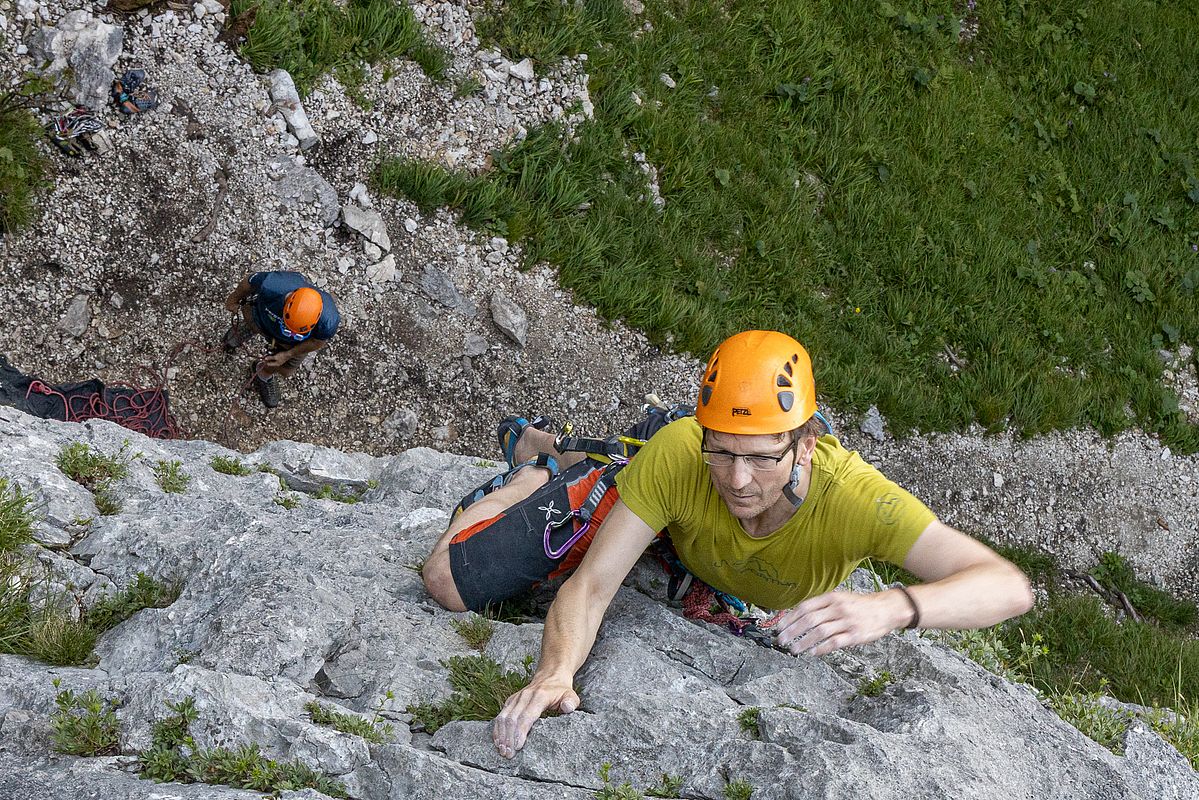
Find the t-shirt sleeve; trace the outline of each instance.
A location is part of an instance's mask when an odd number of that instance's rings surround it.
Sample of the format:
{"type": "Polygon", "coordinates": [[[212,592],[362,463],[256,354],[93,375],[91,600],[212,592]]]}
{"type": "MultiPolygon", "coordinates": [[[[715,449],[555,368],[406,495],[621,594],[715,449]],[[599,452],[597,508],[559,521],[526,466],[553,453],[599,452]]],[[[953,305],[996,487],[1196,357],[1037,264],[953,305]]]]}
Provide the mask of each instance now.
{"type": "Polygon", "coordinates": [[[858,502],[853,503],[847,520],[850,537],[864,544],[870,556],[901,566],[914,543],[936,516],[923,502],[875,469],[867,465],[858,474],[847,480],[843,489],[858,497],[858,502]]]}
{"type": "Polygon", "coordinates": [[[255,272],[250,274],[247,280],[248,282],[255,291],[261,290],[263,282],[268,274],[267,272],[255,272]]]}
{"type": "Polygon", "coordinates": [[[321,317],[313,331],[312,338],[324,341],[332,339],[337,332],[340,324],[340,315],[333,298],[326,292],[322,291],[323,308],[321,317]]]}
{"type": "Polygon", "coordinates": [[[670,490],[677,485],[676,475],[686,457],[688,437],[698,438],[698,427],[691,418],[685,418],[671,423],[655,433],[630,462],[617,475],[617,486],[620,498],[633,513],[654,530],[661,531],[677,517],[672,502],[676,493],[670,490]]]}

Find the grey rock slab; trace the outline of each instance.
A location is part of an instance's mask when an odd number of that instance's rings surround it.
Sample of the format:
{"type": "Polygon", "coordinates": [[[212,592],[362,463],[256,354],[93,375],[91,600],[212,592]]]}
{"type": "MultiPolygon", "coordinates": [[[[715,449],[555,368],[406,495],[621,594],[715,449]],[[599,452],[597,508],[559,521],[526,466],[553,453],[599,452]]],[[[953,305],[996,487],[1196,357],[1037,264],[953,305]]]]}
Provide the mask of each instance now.
{"type": "Polygon", "coordinates": [[[374,284],[385,284],[394,281],[397,275],[396,263],[396,259],[394,255],[390,254],[376,263],[367,267],[367,277],[370,282],[374,284]]]}
{"type": "Polygon", "coordinates": [[[426,264],[417,280],[418,287],[431,299],[445,307],[456,311],[468,317],[474,317],[477,312],[475,305],[460,293],[452,279],[447,273],[431,264],[426,264]]]}
{"type": "Polygon", "coordinates": [[[1188,800],[1199,797],[1199,775],[1186,758],[1141,721],[1133,721],[1123,738],[1124,759],[1119,764],[1130,785],[1146,798],[1160,798],[1164,800],[1188,800]]]}
{"type": "Polygon", "coordinates": [[[391,243],[384,220],[378,211],[370,210],[354,205],[346,205],[341,208],[343,223],[385,252],[390,251],[391,243]]]}
{"type": "Polygon", "coordinates": [[[528,319],[525,311],[511,299],[499,292],[494,292],[491,297],[490,306],[492,318],[499,329],[510,339],[522,348],[526,347],[528,334],[528,319]]]}
{"type": "Polygon", "coordinates": [[[307,492],[315,492],[325,485],[350,487],[363,490],[382,471],[385,460],[362,454],[346,454],[332,449],[310,444],[282,441],[269,443],[250,456],[254,461],[271,465],[292,489],[307,492]]]}
{"type": "Polygon", "coordinates": [[[61,757],[38,760],[16,757],[0,752],[0,797],[27,800],[262,800],[262,793],[206,784],[161,784],[141,778],[124,770],[120,759],[61,757]]]}
{"type": "Polygon", "coordinates": [[[859,426],[859,430],[877,441],[883,441],[885,438],[884,422],[877,406],[871,405],[859,426]]]}
{"type": "Polygon", "coordinates": [[[76,294],[66,311],[59,321],[57,327],[73,338],[81,338],[86,332],[91,320],[91,313],[89,303],[89,296],[85,294],[76,294]]]}
{"type": "Polygon", "coordinates": [[[311,125],[291,76],[286,70],[277,69],[267,74],[270,99],[283,115],[289,129],[298,141],[301,150],[307,150],[319,144],[320,139],[311,125]]]}
{"type": "Polygon", "coordinates": [[[335,223],[340,213],[340,207],[336,190],[314,169],[298,164],[286,155],[280,155],[273,158],[268,167],[275,191],[285,206],[294,207],[316,203],[319,208],[320,220],[325,227],[330,227],[335,223]]]}
{"type": "Polygon", "coordinates": [[[113,67],[121,53],[124,39],[124,31],[118,26],[101,21],[85,10],[67,12],[54,28],[46,27],[35,32],[28,43],[30,52],[36,63],[48,63],[44,74],[69,78],[66,87],[68,96],[74,103],[86,106],[93,110],[101,110],[107,105],[114,75],[113,67]]]}

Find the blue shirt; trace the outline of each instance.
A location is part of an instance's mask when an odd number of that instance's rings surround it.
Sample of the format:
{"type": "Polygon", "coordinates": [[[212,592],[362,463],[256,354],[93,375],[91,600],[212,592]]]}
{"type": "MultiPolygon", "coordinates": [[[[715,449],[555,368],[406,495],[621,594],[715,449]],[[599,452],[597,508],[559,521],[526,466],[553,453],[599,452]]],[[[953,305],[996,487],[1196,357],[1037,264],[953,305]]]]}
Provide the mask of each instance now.
{"type": "Polygon", "coordinates": [[[332,296],[326,292],[312,285],[301,273],[293,271],[254,272],[247,280],[256,293],[253,309],[253,315],[256,323],[266,336],[290,347],[311,338],[326,341],[334,336],[340,324],[340,317],[332,296]],[[316,325],[308,334],[295,334],[287,329],[283,321],[284,306],[287,296],[295,290],[304,287],[316,289],[320,293],[323,302],[321,315],[316,325]]]}

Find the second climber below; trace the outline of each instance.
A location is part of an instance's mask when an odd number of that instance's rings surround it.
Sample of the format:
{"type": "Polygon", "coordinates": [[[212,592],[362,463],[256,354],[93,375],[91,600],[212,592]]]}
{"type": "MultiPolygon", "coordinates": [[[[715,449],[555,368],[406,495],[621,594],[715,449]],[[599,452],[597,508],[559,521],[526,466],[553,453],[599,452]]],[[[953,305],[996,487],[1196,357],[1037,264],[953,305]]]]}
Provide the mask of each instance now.
{"type": "Polygon", "coordinates": [[[240,310],[240,319],[235,318],[222,343],[230,353],[259,333],[266,338],[272,352],[256,363],[253,381],[264,405],[272,409],[280,403],[279,377],[290,377],[310,354],[325,347],[339,329],[340,317],[334,299],[329,293],[316,287],[301,273],[294,271],[268,271],[252,273],[235,287],[226,300],[226,309],[235,314],[240,310]]]}

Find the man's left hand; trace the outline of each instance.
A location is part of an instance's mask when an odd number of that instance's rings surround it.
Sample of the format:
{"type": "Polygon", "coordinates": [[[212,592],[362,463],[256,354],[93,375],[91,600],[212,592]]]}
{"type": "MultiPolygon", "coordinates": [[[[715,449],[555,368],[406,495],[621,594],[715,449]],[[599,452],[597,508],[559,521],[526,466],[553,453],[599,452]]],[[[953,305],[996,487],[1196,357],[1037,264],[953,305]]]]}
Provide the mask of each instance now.
{"type": "Polygon", "coordinates": [[[268,355],[263,358],[263,363],[267,366],[276,369],[283,367],[285,363],[289,360],[290,354],[286,351],[275,353],[268,355]]]}
{"type": "MultiPolygon", "coordinates": [[[[835,591],[809,598],[783,614],[778,623],[778,642],[795,654],[822,655],[836,650],[877,640],[903,623],[897,621],[897,607],[891,592],[861,594],[835,591]]],[[[901,596],[898,601],[907,605],[901,596]]]]}

